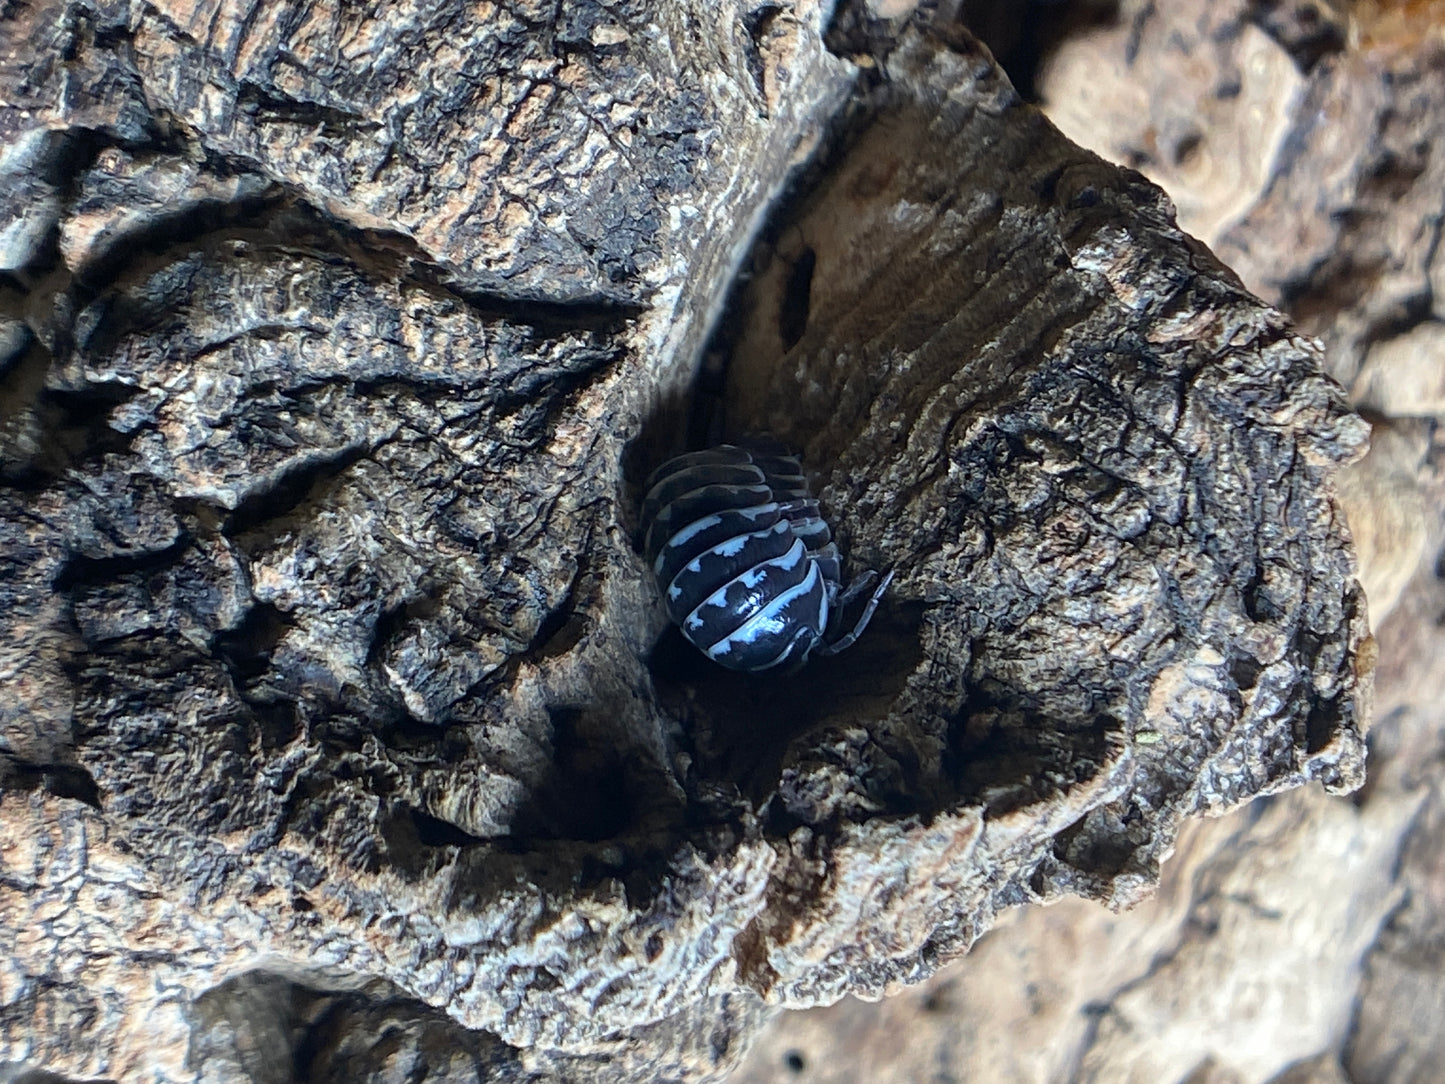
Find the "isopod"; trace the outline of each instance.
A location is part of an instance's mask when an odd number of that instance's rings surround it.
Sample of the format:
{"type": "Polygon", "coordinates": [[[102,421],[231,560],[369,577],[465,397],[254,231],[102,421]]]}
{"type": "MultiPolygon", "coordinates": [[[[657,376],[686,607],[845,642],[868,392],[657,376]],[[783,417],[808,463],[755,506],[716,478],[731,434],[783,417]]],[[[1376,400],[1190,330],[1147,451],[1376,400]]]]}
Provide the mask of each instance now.
{"type": "Polygon", "coordinates": [[[868,570],[842,589],[841,560],[829,528],[794,456],[762,453],[732,444],[674,457],[648,477],[642,512],[645,554],[664,596],[669,614],[688,640],[709,658],[730,669],[757,673],[789,663],[800,666],[811,656],[833,655],[851,646],[867,626],[893,577],[868,570]],[[857,623],[842,636],[834,628],[844,610],[877,582],[857,623]]]}

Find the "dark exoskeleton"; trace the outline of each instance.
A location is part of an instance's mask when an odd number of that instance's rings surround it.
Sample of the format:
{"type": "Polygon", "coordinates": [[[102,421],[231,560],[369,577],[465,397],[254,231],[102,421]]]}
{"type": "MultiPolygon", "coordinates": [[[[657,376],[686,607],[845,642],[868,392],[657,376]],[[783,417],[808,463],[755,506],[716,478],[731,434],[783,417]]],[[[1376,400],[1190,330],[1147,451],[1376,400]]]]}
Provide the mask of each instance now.
{"type": "Polygon", "coordinates": [[[669,614],[687,639],[711,659],[730,669],[757,672],[788,664],[799,666],[811,656],[833,655],[851,646],[866,627],[892,578],[868,569],[844,590],[839,553],[795,456],[761,453],[737,446],[723,445],[672,459],[649,476],[642,512],[645,555],[663,591],[669,614]],[[844,610],[877,582],[856,624],[840,637],[834,628],[844,610]]]}

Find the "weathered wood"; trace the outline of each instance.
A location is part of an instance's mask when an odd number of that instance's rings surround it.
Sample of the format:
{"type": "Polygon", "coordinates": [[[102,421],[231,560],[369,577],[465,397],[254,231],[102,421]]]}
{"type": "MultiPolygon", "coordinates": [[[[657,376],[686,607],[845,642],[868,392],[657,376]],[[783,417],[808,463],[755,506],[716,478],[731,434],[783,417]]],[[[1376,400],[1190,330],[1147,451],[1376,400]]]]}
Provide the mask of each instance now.
{"type": "Polygon", "coordinates": [[[396,8],[383,17],[323,7],[114,5],[12,9],[0,77],[5,340],[3,539],[3,850],[0,1058],[73,1075],[194,1079],[425,1071],[442,1080],[473,1073],[701,1078],[726,1068],[770,1008],[884,993],[963,953],[1001,907],[1073,893],[1123,906],[1148,893],[1182,818],[1316,779],[1343,791],[1359,784],[1369,665],[1364,608],[1329,480],[1365,432],[1321,374],[1319,353],[1178,230],[1159,190],[1071,145],[1015,94],[981,47],[946,23],[872,21],[848,7],[824,41],[827,10],[694,4],[396,8]],[[711,670],[671,636],[632,541],[637,481],[678,439],[692,372],[743,252],[794,169],[827,143],[802,196],[776,223],[727,331],[729,424],[770,427],[808,457],[854,562],[897,569],[896,586],[860,645],[785,682],[711,670]],[[366,1039],[391,1027],[408,1054],[366,1039]]]}
{"type": "Polygon", "coordinates": [[[1110,159],[1134,163],[1171,193],[1183,228],[1203,240],[1255,290],[1325,340],[1329,365],[1372,423],[1371,452],[1340,475],[1340,494],[1358,555],[1380,657],[1367,784],[1348,798],[1310,787],[1183,827],[1154,899],[1123,915],[1074,900],[1015,913],[957,963],[899,997],[781,1015],[761,1034],[737,1081],[787,1080],[796,1064],[820,1084],[889,1080],[1164,1080],[1227,1084],[1437,1082],[1445,1059],[1445,918],[1445,774],[1445,531],[1440,382],[1445,346],[1445,253],[1439,242],[1445,195],[1445,71],[1441,4],[1334,4],[1264,0],[1124,0],[1115,19],[1069,37],[1032,84],[1067,135],[1110,159]]]}

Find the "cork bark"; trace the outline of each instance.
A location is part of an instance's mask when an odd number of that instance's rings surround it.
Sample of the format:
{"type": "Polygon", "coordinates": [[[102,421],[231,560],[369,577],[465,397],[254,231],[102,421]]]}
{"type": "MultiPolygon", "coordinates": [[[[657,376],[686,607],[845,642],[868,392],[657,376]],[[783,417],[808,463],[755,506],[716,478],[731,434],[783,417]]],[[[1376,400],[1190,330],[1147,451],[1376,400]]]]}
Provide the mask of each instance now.
{"type": "Polygon", "coordinates": [[[1445,254],[1439,244],[1445,194],[1445,5],[1429,4],[1128,0],[1108,19],[1081,25],[1075,4],[1035,31],[1058,45],[1028,83],[1066,134],[1110,160],[1131,163],[1170,191],[1183,228],[1207,243],[1255,291],[1326,343],[1326,365],[1372,424],[1371,451],[1341,474],[1340,493],[1357,551],[1379,655],[1367,782],[1349,798],[1309,787],[1183,828],[1154,898],[1127,914],[1109,915],[1080,900],[1015,912],[959,962],[897,998],[781,1015],[761,1036],[735,1081],[1011,1080],[1033,1082],[1186,1080],[1200,1084],[1425,1084],[1440,1080],[1445,1016],[1442,917],[1445,913],[1445,665],[1445,526],[1439,391],[1445,344],[1445,254]]]}
{"type": "Polygon", "coordinates": [[[887,15],[889,6],[680,3],[342,8],[41,3],[7,10],[0,25],[0,316],[5,354],[0,401],[0,683],[0,1063],[102,1079],[703,1079],[727,1071],[769,1013],[899,989],[965,953],[1002,908],[1078,896],[1126,907],[1149,895],[1183,820],[1314,781],[1344,793],[1360,784],[1373,648],[1333,473],[1363,451],[1366,429],[1322,370],[1321,351],[1179,228],[1160,189],[1072,144],[1018,95],[988,53],[946,13],[887,15]],[[689,437],[764,429],[804,455],[850,563],[897,574],[873,627],[850,653],[786,678],[753,678],[712,668],[668,629],[634,540],[639,480],[689,437]]]}

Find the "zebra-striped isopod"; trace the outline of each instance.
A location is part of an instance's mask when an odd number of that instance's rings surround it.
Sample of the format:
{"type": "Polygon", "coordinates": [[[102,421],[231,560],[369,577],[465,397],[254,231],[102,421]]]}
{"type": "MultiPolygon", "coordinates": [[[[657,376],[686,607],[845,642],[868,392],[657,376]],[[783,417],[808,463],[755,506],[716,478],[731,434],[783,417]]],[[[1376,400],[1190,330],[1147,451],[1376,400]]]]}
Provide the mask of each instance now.
{"type": "Polygon", "coordinates": [[[755,672],[838,652],[852,645],[867,625],[892,577],[869,570],[843,590],[839,553],[795,456],[764,454],[731,444],[671,459],[649,477],[642,512],[645,555],[663,593],[669,615],[690,642],[711,659],[730,669],[755,672]],[[845,608],[878,581],[852,630],[838,637],[833,627],[845,608]]]}

